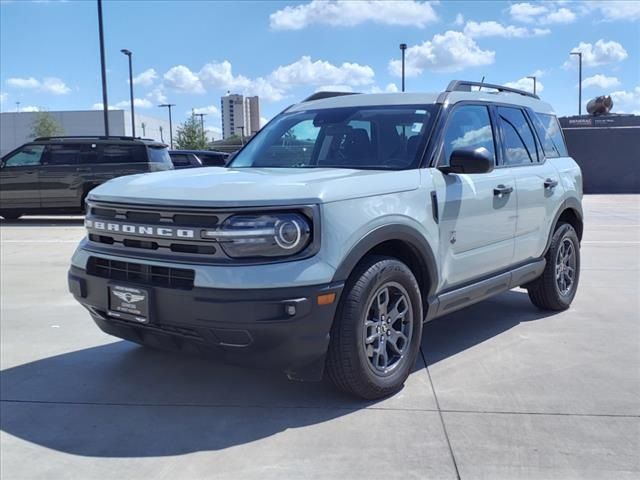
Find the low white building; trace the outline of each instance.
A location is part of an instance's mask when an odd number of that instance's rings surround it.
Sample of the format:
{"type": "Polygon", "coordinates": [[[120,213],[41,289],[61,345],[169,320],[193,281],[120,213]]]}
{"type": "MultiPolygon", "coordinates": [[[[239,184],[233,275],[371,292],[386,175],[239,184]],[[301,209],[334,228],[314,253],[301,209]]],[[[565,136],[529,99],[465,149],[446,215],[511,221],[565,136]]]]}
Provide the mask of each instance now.
{"type": "MultiPolygon", "coordinates": [[[[0,156],[4,155],[10,151],[33,139],[33,124],[39,112],[2,112],[0,116],[0,156]]],[[[103,110],[88,110],[86,111],[49,111],[48,113],[59,123],[63,130],[63,135],[69,136],[104,135],[103,110]]],[[[167,120],[141,115],[136,112],[136,136],[153,139],[168,144],[170,140],[168,118],[167,120]]],[[[119,136],[131,136],[131,129],[130,112],[123,110],[109,110],[109,119],[110,135],[119,136]]],[[[174,124],[174,137],[176,126],[174,124]]]]}

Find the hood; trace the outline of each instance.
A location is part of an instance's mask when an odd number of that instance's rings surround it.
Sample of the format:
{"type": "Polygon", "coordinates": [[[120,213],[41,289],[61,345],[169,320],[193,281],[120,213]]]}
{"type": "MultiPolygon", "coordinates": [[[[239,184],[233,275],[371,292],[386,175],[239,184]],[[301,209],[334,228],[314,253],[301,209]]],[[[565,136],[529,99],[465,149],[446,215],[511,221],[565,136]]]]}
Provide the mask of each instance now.
{"type": "Polygon", "coordinates": [[[416,170],[392,171],[312,168],[220,168],[212,167],[168,171],[120,177],[112,180],[92,190],[89,199],[98,201],[163,205],[181,203],[193,206],[254,206],[317,203],[323,203],[417,189],[419,185],[419,174],[416,170]]]}

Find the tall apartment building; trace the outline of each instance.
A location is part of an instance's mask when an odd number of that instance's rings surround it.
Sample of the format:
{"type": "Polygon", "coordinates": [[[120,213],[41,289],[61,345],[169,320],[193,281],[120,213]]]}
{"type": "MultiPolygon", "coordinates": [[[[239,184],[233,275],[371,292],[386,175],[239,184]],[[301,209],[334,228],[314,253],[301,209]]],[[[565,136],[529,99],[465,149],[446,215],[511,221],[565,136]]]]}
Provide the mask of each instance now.
{"type": "Polygon", "coordinates": [[[247,97],[237,94],[229,94],[221,98],[222,132],[224,140],[225,139],[234,135],[242,135],[247,137],[252,135],[259,130],[260,126],[259,96],[247,97]]]}

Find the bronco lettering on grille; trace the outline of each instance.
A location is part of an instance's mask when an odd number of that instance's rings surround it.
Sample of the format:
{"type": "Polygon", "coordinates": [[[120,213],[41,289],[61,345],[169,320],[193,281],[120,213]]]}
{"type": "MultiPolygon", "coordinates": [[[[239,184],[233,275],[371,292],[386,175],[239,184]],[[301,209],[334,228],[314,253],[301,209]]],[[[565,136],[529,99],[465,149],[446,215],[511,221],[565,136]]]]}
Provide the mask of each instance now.
{"type": "Polygon", "coordinates": [[[160,237],[177,237],[187,239],[195,238],[196,234],[195,230],[191,229],[164,227],[157,227],[145,225],[136,225],[120,223],[99,221],[94,221],[90,219],[85,219],[85,227],[90,229],[113,232],[119,232],[141,236],[160,237]]]}

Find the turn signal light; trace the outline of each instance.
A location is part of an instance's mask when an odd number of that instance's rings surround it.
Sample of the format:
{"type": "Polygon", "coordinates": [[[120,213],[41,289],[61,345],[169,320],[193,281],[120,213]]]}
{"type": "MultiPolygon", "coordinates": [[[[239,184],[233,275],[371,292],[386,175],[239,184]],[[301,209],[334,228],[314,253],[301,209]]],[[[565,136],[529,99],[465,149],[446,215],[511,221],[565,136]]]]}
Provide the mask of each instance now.
{"type": "Polygon", "coordinates": [[[317,304],[320,305],[329,305],[333,303],[335,301],[336,297],[336,293],[329,293],[325,294],[319,295],[317,297],[317,304]]]}

